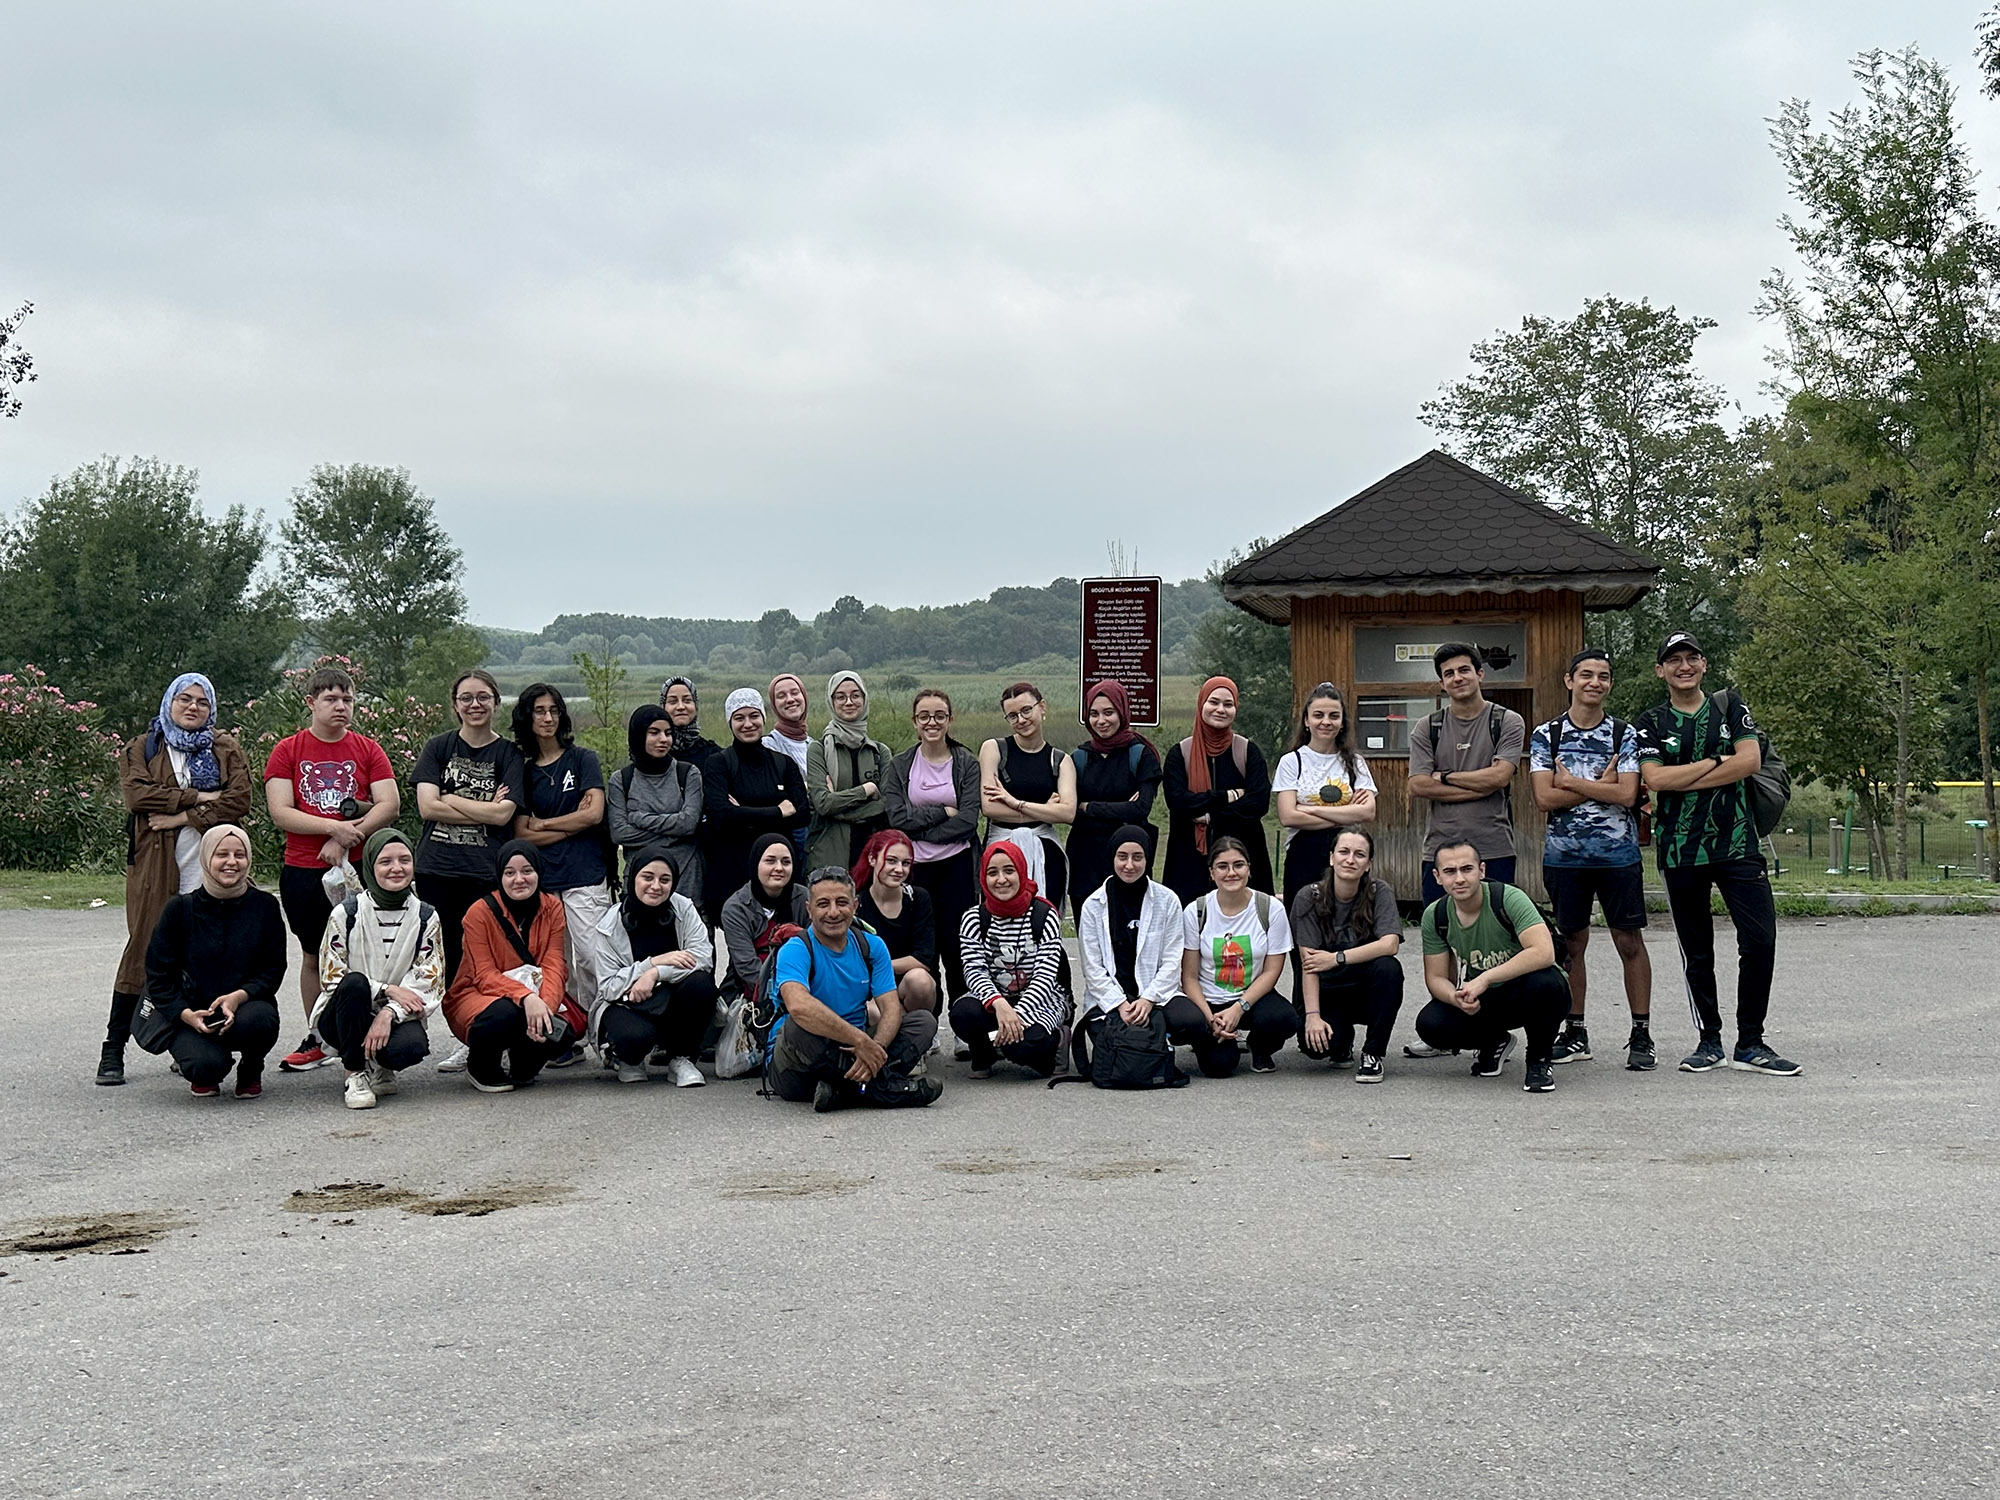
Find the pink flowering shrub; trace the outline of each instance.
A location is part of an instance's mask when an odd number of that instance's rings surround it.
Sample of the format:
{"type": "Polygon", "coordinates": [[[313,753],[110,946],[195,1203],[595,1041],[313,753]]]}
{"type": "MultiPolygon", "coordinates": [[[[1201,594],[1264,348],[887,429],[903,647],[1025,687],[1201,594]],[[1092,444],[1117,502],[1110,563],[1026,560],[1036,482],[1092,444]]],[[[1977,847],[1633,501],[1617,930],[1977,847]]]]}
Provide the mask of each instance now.
{"type": "Polygon", "coordinates": [[[0,867],[60,870],[120,868],[125,858],[125,818],[114,766],[120,741],[96,728],[96,704],[69,700],[38,668],[28,664],[15,673],[0,673],[0,867]]]}
{"type": "Polygon", "coordinates": [[[307,679],[321,666],[344,669],[356,681],[356,703],[351,729],[378,742],[389,759],[402,794],[403,813],[398,823],[414,838],[419,830],[412,773],[425,740],[452,727],[454,721],[441,701],[431,702],[407,695],[379,696],[368,690],[366,667],[348,657],[332,655],[319,657],[308,666],[285,671],[281,685],[263,697],[246,703],[235,733],[250,764],[253,793],[252,834],[257,843],[257,864],[261,870],[274,870],[282,861],[283,837],[263,812],[262,772],[277,741],[305,726],[310,715],[302,689],[307,679]]]}

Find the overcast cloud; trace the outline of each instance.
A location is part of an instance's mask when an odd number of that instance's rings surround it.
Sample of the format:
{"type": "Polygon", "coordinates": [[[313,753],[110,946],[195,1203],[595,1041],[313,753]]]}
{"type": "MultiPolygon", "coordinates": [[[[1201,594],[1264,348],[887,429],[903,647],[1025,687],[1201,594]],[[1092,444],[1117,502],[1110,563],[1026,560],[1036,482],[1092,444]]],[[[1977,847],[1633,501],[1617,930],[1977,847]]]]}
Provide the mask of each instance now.
{"type": "Polygon", "coordinates": [[[1767,334],[1750,315],[1759,277],[1782,258],[1783,185],[1763,123],[1786,96],[1846,102],[1853,53],[1915,41],[1954,66],[1984,159],[2000,134],[1971,74],[1972,3],[1443,4],[587,4],[14,3],[0,17],[0,304],[36,302],[23,336],[42,372],[20,419],[0,425],[0,504],[11,506],[98,453],[149,454],[200,469],[210,505],[244,502],[275,517],[315,462],[406,465],[463,546],[474,618],[528,629],[567,609],[748,617],[782,604],[808,617],[845,591],[887,603],[943,602],[1104,569],[1106,540],[1121,539],[1145,571],[1185,577],[1254,535],[1284,532],[1431,445],[1415,409],[1493,330],[1612,291],[1716,318],[1699,351],[1705,371],[1754,405],[1767,334]]]}

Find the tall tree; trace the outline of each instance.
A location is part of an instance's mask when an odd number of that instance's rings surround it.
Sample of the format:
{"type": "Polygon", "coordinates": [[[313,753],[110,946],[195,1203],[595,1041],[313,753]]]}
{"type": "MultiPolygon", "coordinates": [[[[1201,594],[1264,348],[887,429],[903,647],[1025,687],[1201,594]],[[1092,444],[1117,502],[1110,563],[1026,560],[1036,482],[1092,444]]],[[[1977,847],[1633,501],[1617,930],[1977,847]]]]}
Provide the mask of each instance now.
{"type": "MultiPolygon", "coordinates": [[[[1883,503],[1878,586],[1868,591],[1885,606],[1855,621],[1887,632],[1878,644],[1902,685],[1893,701],[1900,744],[1913,740],[1908,714],[1923,702],[1918,686],[1943,651],[1971,681],[1983,722],[1991,723],[1987,691],[1995,669],[1993,631],[1956,629],[1958,615],[1969,609],[1990,612],[2000,588],[1992,537],[1999,438],[1992,403],[2000,368],[2000,237],[1979,211],[1972,168],[1956,119],[1956,93],[1941,65],[1910,49],[1864,53],[1853,68],[1862,96],[1817,127],[1804,100],[1787,102],[1772,129],[1798,211],[1781,221],[1800,265],[1800,280],[1778,271],[1766,280],[1760,310],[1784,335],[1774,356],[1790,416],[1873,474],[1883,503]],[[1950,589],[1954,608],[1940,610],[1950,589]]],[[[1895,787],[1898,868],[1907,864],[1907,783],[1895,787]]],[[[1995,802],[1990,739],[1982,737],[1981,762],[1989,811],[1995,802]]]]}
{"type": "Polygon", "coordinates": [[[436,517],[434,502],[415,487],[407,470],[364,465],[321,465],[293,496],[292,514],[281,524],[288,576],[295,582],[315,645],[361,660],[370,670],[371,686],[382,692],[423,691],[440,685],[440,679],[483,658],[485,645],[465,621],[462,554],[436,517]]]}
{"type": "Polygon", "coordinates": [[[152,720],[163,688],[181,670],[199,670],[212,679],[226,709],[239,707],[276,683],[279,658],[295,636],[296,622],[285,589],[262,571],[270,539],[261,517],[234,506],[218,520],[200,508],[197,473],[152,459],[119,460],[106,457],[52,483],[47,495],[26,504],[0,535],[0,664],[40,666],[67,693],[99,703],[106,727],[129,735],[152,720]]]}
{"type": "Polygon", "coordinates": [[[1620,682],[1614,705],[1626,712],[1658,695],[1651,669],[1655,644],[1672,628],[1693,627],[1723,662],[1736,635],[1730,582],[1706,548],[1721,510],[1720,494],[1740,465],[1739,447],[1721,421],[1728,404],[1722,388],[1698,376],[1693,346],[1712,321],[1609,296],[1594,298],[1573,318],[1526,317],[1516,331],[1500,333],[1472,348],[1473,374],[1446,386],[1419,413],[1456,455],[1659,561],[1664,569],[1653,594],[1625,614],[1591,616],[1589,638],[1611,652],[1620,682]]]}

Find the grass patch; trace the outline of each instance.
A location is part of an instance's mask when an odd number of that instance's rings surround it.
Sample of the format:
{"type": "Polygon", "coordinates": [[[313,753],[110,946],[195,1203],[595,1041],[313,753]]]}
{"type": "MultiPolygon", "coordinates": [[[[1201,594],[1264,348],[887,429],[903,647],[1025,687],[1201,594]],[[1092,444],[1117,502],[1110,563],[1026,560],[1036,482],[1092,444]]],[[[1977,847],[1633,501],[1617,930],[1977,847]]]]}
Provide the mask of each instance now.
{"type": "Polygon", "coordinates": [[[1826,874],[1823,869],[1792,868],[1770,877],[1774,891],[1815,892],[1837,891],[1888,896],[1969,894],[1975,896],[2000,895],[2000,883],[1959,878],[1948,881],[1924,878],[1901,881],[1871,878],[1865,874],[1826,874]]]}
{"type": "MultiPolygon", "coordinates": [[[[1824,917],[1832,914],[1834,908],[1824,895],[1811,895],[1780,893],[1775,896],[1775,910],[1780,917],[1824,917]]],[[[1718,897],[1712,904],[1717,911],[1726,911],[1718,897]]]]}
{"type": "Polygon", "coordinates": [[[17,870],[0,870],[0,910],[49,909],[72,910],[89,908],[94,900],[120,907],[124,905],[125,885],[123,874],[100,874],[84,872],[41,872],[17,870]]]}

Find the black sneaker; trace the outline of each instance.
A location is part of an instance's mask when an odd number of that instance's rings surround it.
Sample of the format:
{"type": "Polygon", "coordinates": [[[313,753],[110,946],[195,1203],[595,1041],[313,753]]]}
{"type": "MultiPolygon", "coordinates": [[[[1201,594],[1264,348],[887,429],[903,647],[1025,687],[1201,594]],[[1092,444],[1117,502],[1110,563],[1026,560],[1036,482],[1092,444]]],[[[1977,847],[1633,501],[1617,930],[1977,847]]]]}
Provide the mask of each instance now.
{"type": "Polygon", "coordinates": [[[1654,1044],[1649,1029],[1633,1027],[1628,1044],[1627,1070],[1636,1071],[1651,1071],[1657,1067],[1657,1057],[1654,1044]]]}
{"type": "Polygon", "coordinates": [[[550,1060],[545,1066],[552,1069],[564,1069],[584,1061],[585,1051],[581,1043],[571,1045],[569,1049],[559,1056],[550,1060]]]}
{"type": "Polygon", "coordinates": [[[829,1080],[822,1079],[815,1084],[812,1104],[813,1112],[821,1114],[832,1112],[839,1107],[839,1091],[835,1083],[829,1080]]]}
{"type": "Polygon", "coordinates": [[[98,1086],[120,1086],[126,1083],[123,1060],[123,1047],[106,1041],[102,1047],[100,1061],[94,1078],[98,1086]]]}
{"type": "Polygon", "coordinates": [[[1355,1082],[1363,1084],[1380,1083],[1384,1079],[1383,1061],[1381,1057],[1371,1054],[1363,1053],[1355,1069],[1355,1082]]]}
{"type": "Polygon", "coordinates": [[[1274,1057],[1270,1054],[1253,1052],[1251,1062],[1252,1073],[1273,1073],[1277,1071],[1274,1057]]]}
{"type": "Polygon", "coordinates": [[[1763,1044],[1752,1044],[1748,1046],[1737,1045],[1731,1064],[1733,1068],[1784,1077],[1798,1076],[1802,1070],[1798,1064],[1782,1057],[1763,1044]]]}
{"type": "Polygon", "coordinates": [[[1555,1089],[1553,1063],[1549,1061],[1529,1062],[1525,1067],[1524,1092],[1551,1092],[1555,1089]]]}
{"type": "Polygon", "coordinates": [[[1693,1052],[1683,1058],[1679,1065],[1681,1071],[1693,1073],[1703,1073],[1721,1068],[1725,1065],[1725,1055],[1719,1039],[1703,1038],[1693,1052]]]}
{"type": "Polygon", "coordinates": [[[1502,1073],[1505,1061],[1515,1048],[1515,1040],[1510,1032],[1500,1042],[1479,1051],[1471,1072],[1473,1077],[1496,1077],[1502,1073]]]}
{"type": "Polygon", "coordinates": [[[1559,1064],[1592,1059],[1586,1027],[1580,1024],[1571,1024],[1566,1026],[1554,1045],[1551,1062],[1559,1064]]]}

